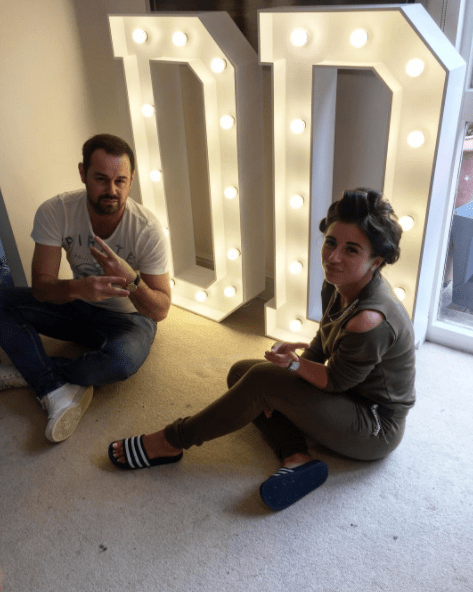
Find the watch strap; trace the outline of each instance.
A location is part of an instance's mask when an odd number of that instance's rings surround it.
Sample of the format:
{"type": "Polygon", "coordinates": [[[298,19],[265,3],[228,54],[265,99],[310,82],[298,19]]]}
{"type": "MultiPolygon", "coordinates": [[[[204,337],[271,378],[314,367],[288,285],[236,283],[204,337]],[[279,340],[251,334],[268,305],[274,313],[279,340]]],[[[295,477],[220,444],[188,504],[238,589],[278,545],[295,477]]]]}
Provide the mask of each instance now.
{"type": "Polygon", "coordinates": [[[141,277],[138,271],[135,280],[127,285],[125,289],[126,289],[133,292],[134,290],[135,292],[138,287],[138,286],[141,281],[141,277]]]}

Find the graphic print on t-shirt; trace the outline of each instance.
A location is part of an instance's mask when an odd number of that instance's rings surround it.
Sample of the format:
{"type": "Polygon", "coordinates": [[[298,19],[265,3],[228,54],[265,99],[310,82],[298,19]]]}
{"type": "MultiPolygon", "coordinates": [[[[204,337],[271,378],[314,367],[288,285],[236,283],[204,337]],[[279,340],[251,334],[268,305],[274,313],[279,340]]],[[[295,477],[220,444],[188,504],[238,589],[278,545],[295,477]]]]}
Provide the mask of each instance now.
{"type": "MultiPolygon", "coordinates": [[[[90,251],[90,247],[97,246],[93,236],[89,235],[85,239],[80,233],[75,236],[68,235],[63,241],[63,246],[67,254],[67,258],[73,272],[74,277],[77,279],[93,275],[103,275],[103,271],[101,267],[94,259],[90,251]]],[[[129,263],[133,269],[136,265],[136,258],[132,252],[129,252],[126,258],[122,256],[126,248],[120,244],[112,245],[109,244],[110,247],[116,254],[129,263]]]]}

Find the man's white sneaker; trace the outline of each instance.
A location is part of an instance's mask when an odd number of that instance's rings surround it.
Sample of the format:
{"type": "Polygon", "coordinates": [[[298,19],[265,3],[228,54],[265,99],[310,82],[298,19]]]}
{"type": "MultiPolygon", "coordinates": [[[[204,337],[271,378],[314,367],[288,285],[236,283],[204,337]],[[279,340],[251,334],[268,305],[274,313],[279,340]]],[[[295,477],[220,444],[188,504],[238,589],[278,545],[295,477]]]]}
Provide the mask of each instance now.
{"type": "Polygon", "coordinates": [[[46,435],[47,439],[53,442],[59,442],[68,438],[74,431],[83,415],[91,402],[93,395],[93,386],[85,387],[66,383],[66,384],[45,396],[41,399],[41,403],[44,409],[48,411],[48,416],[49,420],[46,429],[46,435]]]}
{"type": "Polygon", "coordinates": [[[12,365],[5,366],[3,364],[0,368],[0,390],[10,389],[15,388],[21,388],[28,387],[29,385],[18,370],[12,365]]]}

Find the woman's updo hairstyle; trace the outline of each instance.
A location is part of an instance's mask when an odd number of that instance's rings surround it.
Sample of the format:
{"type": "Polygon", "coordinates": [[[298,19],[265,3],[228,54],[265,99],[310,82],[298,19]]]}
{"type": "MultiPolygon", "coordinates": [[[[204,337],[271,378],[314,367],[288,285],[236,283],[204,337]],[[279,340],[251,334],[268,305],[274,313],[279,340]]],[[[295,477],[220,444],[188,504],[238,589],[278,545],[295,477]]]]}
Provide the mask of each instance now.
{"type": "Polygon", "coordinates": [[[324,233],[336,221],[357,225],[366,235],[371,243],[373,257],[381,257],[385,260],[378,266],[377,271],[387,264],[393,264],[399,259],[400,253],[399,244],[403,229],[397,221],[397,217],[388,201],[384,199],[381,193],[367,188],[358,188],[354,190],[345,191],[341,200],[332,203],[328,210],[327,215],[319,224],[320,231],[324,233]]]}

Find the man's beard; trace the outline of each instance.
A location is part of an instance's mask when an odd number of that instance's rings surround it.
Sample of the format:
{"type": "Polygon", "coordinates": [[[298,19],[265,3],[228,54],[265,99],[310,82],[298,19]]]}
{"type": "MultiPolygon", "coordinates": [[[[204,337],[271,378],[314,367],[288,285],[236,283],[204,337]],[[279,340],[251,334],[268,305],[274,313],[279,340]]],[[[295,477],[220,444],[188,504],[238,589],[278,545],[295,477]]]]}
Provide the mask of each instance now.
{"type": "Polygon", "coordinates": [[[119,200],[115,197],[107,195],[100,195],[96,203],[90,197],[87,193],[87,199],[90,206],[96,215],[107,215],[115,213],[119,210],[120,206],[119,200]],[[116,202],[112,204],[104,204],[103,201],[107,199],[113,200],[116,202]]]}

